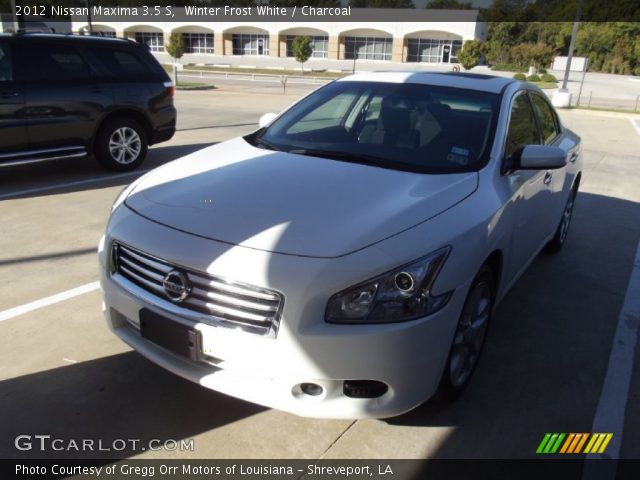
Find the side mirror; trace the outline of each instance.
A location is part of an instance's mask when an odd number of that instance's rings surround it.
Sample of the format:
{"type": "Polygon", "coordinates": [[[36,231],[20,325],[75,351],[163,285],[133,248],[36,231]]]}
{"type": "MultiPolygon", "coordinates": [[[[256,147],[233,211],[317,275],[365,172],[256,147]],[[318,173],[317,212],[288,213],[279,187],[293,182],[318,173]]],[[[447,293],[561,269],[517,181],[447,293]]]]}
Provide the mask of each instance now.
{"type": "Polygon", "coordinates": [[[270,124],[277,116],[277,114],[275,113],[266,113],[260,117],[259,122],[259,128],[263,128],[270,124]]]}
{"type": "Polygon", "coordinates": [[[567,153],[562,149],[558,147],[542,145],[526,145],[519,153],[515,155],[516,164],[513,166],[517,169],[534,170],[539,170],[556,169],[564,167],[567,163],[567,153]]]}

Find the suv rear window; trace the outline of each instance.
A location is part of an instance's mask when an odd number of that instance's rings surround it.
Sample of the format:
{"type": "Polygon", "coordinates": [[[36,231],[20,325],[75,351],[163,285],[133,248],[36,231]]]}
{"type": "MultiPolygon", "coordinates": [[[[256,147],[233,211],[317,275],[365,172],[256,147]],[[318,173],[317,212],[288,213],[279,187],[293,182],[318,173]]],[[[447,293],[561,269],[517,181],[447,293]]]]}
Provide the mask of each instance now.
{"type": "Polygon", "coordinates": [[[91,74],[90,68],[78,52],[71,46],[67,45],[45,44],[33,44],[18,45],[16,49],[16,68],[20,78],[31,80],[49,80],[90,78],[91,74]]]}
{"type": "Polygon", "coordinates": [[[112,75],[136,75],[153,73],[151,69],[145,62],[132,52],[118,49],[99,47],[90,47],[89,50],[112,75]]]}

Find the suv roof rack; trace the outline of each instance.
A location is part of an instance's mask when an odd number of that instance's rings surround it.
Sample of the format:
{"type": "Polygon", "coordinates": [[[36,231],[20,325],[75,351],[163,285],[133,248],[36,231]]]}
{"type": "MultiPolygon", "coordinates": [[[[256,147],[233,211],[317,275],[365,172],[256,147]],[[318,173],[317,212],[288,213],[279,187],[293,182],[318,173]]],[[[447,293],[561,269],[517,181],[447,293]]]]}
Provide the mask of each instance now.
{"type": "Polygon", "coordinates": [[[15,33],[17,35],[35,34],[39,33],[56,34],[55,28],[43,26],[44,27],[22,27],[18,29],[15,33]]]}

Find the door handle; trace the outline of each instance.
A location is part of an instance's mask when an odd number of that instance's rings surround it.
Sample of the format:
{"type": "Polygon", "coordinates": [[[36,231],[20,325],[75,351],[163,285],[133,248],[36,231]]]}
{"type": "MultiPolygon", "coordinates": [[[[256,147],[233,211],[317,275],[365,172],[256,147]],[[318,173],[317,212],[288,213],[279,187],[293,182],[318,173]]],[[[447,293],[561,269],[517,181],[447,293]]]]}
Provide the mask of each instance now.
{"type": "Polygon", "coordinates": [[[577,152],[573,152],[570,157],[570,161],[571,163],[575,163],[577,160],[579,156],[577,152]]]}
{"type": "Polygon", "coordinates": [[[0,98],[6,99],[18,97],[20,93],[16,92],[1,92],[0,94],[0,98]]]}
{"type": "Polygon", "coordinates": [[[549,185],[551,182],[553,175],[551,172],[547,171],[545,174],[543,182],[544,184],[549,185]]]}

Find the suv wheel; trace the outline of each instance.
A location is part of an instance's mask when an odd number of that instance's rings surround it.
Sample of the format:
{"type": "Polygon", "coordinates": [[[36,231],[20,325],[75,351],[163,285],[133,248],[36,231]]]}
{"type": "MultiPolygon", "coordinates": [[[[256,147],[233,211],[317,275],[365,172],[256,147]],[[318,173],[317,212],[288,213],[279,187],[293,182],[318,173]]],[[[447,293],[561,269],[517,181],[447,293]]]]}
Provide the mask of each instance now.
{"type": "Polygon", "coordinates": [[[128,171],[137,168],[144,160],[147,152],[148,144],[147,136],[145,130],[136,120],[124,118],[109,121],[101,128],[96,138],[95,152],[97,160],[107,169],[118,171],[128,171]]]}
{"type": "Polygon", "coordinates": [[[493,308],[495,283],[493,272],[487,265],[483,265],[470,286],[455,332],[450,352],[441,381],[438,395],[442,400],[449,401],[459,396],[469,383],[477,365],[484,346],[493,308]]]}

